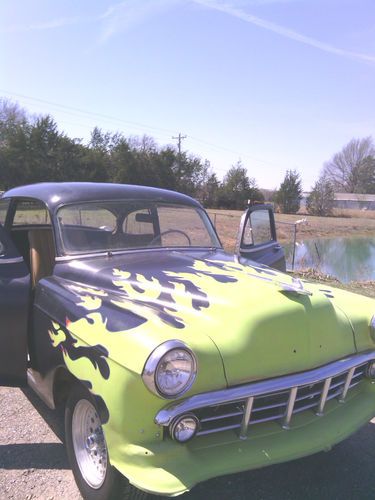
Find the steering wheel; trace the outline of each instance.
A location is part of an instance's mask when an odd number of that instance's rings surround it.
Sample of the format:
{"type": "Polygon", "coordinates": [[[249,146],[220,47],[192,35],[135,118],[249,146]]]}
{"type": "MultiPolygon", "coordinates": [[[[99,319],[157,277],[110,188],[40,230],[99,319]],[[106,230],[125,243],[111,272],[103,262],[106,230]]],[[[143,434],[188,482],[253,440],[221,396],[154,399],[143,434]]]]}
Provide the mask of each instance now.
{"type": "Polygon", "coordinates": [[[149,246],[160,240],[161,240],[162,236],[172,233],[177,233],[181,234],[186,237],[187,241],[188,239],[189,246],[191,246],[191,240],[189,236],[183,231],[178,229],[170,229],[162,232],[158,235],[153,238],[148,245],[149,246]]]}

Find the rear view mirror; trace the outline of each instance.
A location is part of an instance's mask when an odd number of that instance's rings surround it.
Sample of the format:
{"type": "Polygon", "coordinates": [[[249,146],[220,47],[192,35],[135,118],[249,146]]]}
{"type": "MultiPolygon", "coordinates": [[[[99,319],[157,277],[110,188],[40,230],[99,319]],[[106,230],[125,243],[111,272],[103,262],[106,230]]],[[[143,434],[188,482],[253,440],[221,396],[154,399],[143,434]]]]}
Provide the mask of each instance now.
{"type": "Polygon", "coordinates": [[[135,218],[136,222],[149,223],[153,223],[153,218],[151,214],[140,213],[136,213],[135,218]]]}

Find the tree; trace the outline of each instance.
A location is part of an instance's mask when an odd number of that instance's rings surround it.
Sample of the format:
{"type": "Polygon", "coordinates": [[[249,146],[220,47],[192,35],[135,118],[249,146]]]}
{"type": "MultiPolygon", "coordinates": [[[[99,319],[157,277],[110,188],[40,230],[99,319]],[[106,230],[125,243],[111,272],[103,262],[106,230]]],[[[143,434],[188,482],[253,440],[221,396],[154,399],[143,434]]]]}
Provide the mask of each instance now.
{"type": "Polygon", "coordinates": [[[210,163],[207,159],[202,163],[202,167],[200,175],[200,179],[196,187],[195,197],[206,207],[216,207],[217,205],[219,191],[220,187],[220,183],[216,175],[213,171],[210,163]]]}
{"type": "Polygon", "coordinates": [[[300,203],[302,198],[302,182],[299,173],[295,170],[287,170],[284,180],[281,184],[279,189],[276,194],[276,201],[280,208],[283,213],[297,213],[300,207],[300,203]]]}
{"type": "Polygon", "coordinates": [[[368,156],[362,161],[360,167],[359,172],[356,192],[360,193],[369,194],[375,194],[375,157],[368,156]]]}
{"type": "Polygon", "coordinates": [[[232,166],[224,177],[220,192],[219,201],[220,206],[227,208],[238,209],[244,209],[248,200],[255,201],[263,201],[264,197],[257,185],[255,178],[249,178],[247,174],[247,169],[242,166],[242,162],[238,161],[235,165],[232,166]]]}
{"type": "Polygon", "coordinates": [[[314,215],[323,216],[327,216],[331,215],[334,203],[334,189],[332,184],[326,177],[322,176],[315,184],[307,200],[307,210],[309,214],[314,215]]]}
{"type": "Polygon", "coordinates": [[[339,192],[358,193],[370,193],[369,189],[374,189],[375,167],[375,149],[373,141],[371,137],[367,137],[360,139],[353,139],[339,152],[334,155],[331,160],[325,163],[323,171],[323,175],[332,182],[334,189],[339,192]]]}
{"type": "Polygon", "coordinates": [[[20,108],[18,104],[5,99],[0,99],[0,146],[5,145],[10,136],[18,131],[19,128],[26,127],[28,122],[27,117],[26,111],[24,109],[20,108]]]}

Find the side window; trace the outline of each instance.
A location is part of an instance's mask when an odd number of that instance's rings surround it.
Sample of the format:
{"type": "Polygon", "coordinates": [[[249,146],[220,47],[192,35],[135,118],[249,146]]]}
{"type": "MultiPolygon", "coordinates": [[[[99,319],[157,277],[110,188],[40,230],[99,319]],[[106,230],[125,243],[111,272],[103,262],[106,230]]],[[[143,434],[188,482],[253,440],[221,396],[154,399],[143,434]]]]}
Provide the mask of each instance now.
{"type": "Polygon", "coordinates": [[[51,223],[49,214],[44,204],[38,201],[30,200],[22,200],[17,203],[16,208],[15,214],[13,222],[13,226],[26,225],[50,225],[51,223]]]}
{"type": "Polygon", "coordinates": [[[272,225],[271,218],[269,210],[265,209],[261,209],[259,210],[255,210],[250,213],[248,220],[246,224],[243,236],[243,244],[246,246],[256,245],[260,245],[268,243],[274,240],[272,233],[272,225]]]}
{"type": "Polygon", "coordinates": [[[4,226],[8,209],[10,201],[10,199],[2,199],[4,200],[0,200],[0,224],[4,226]]]}
{"type": "Polygon", "coordinates": [[[59,214],[59,218],[62,224],[74,226],[83,226],[81,227],[111,232],[115,231],[116,227],[116,216],[108,209],[99,207],[95,204],[83,204],[85,205],[71,206],[64,207],[62,211],[59,214]]]}

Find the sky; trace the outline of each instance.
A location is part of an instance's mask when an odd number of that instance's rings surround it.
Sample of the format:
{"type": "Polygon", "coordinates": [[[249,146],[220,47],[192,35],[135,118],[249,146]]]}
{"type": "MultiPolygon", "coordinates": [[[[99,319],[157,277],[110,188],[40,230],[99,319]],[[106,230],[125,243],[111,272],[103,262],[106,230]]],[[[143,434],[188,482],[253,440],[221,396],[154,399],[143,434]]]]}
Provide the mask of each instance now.
{"type": "Polygon", "coordinates": [[[186,137],[182,142],[183,150],[208,160],[220,179],[231,166],[240,160],[261,188],[277,188],[289,168],[300,172],[305,190],[309,190],[319,176],[324,163],[354,137],[375,136],[375,0],[127,0],[117,3],[112,0],[65,0],[61,2],[42,0],[0,0],[0,96],[16,101],[32,113],[53,115],[60,129],[70,136],[87,142],[94,125],[106,131],[120,131],[126,136],[147,134],[153,136],[160,145],[175,144],[178,133],[186,137]]]}

